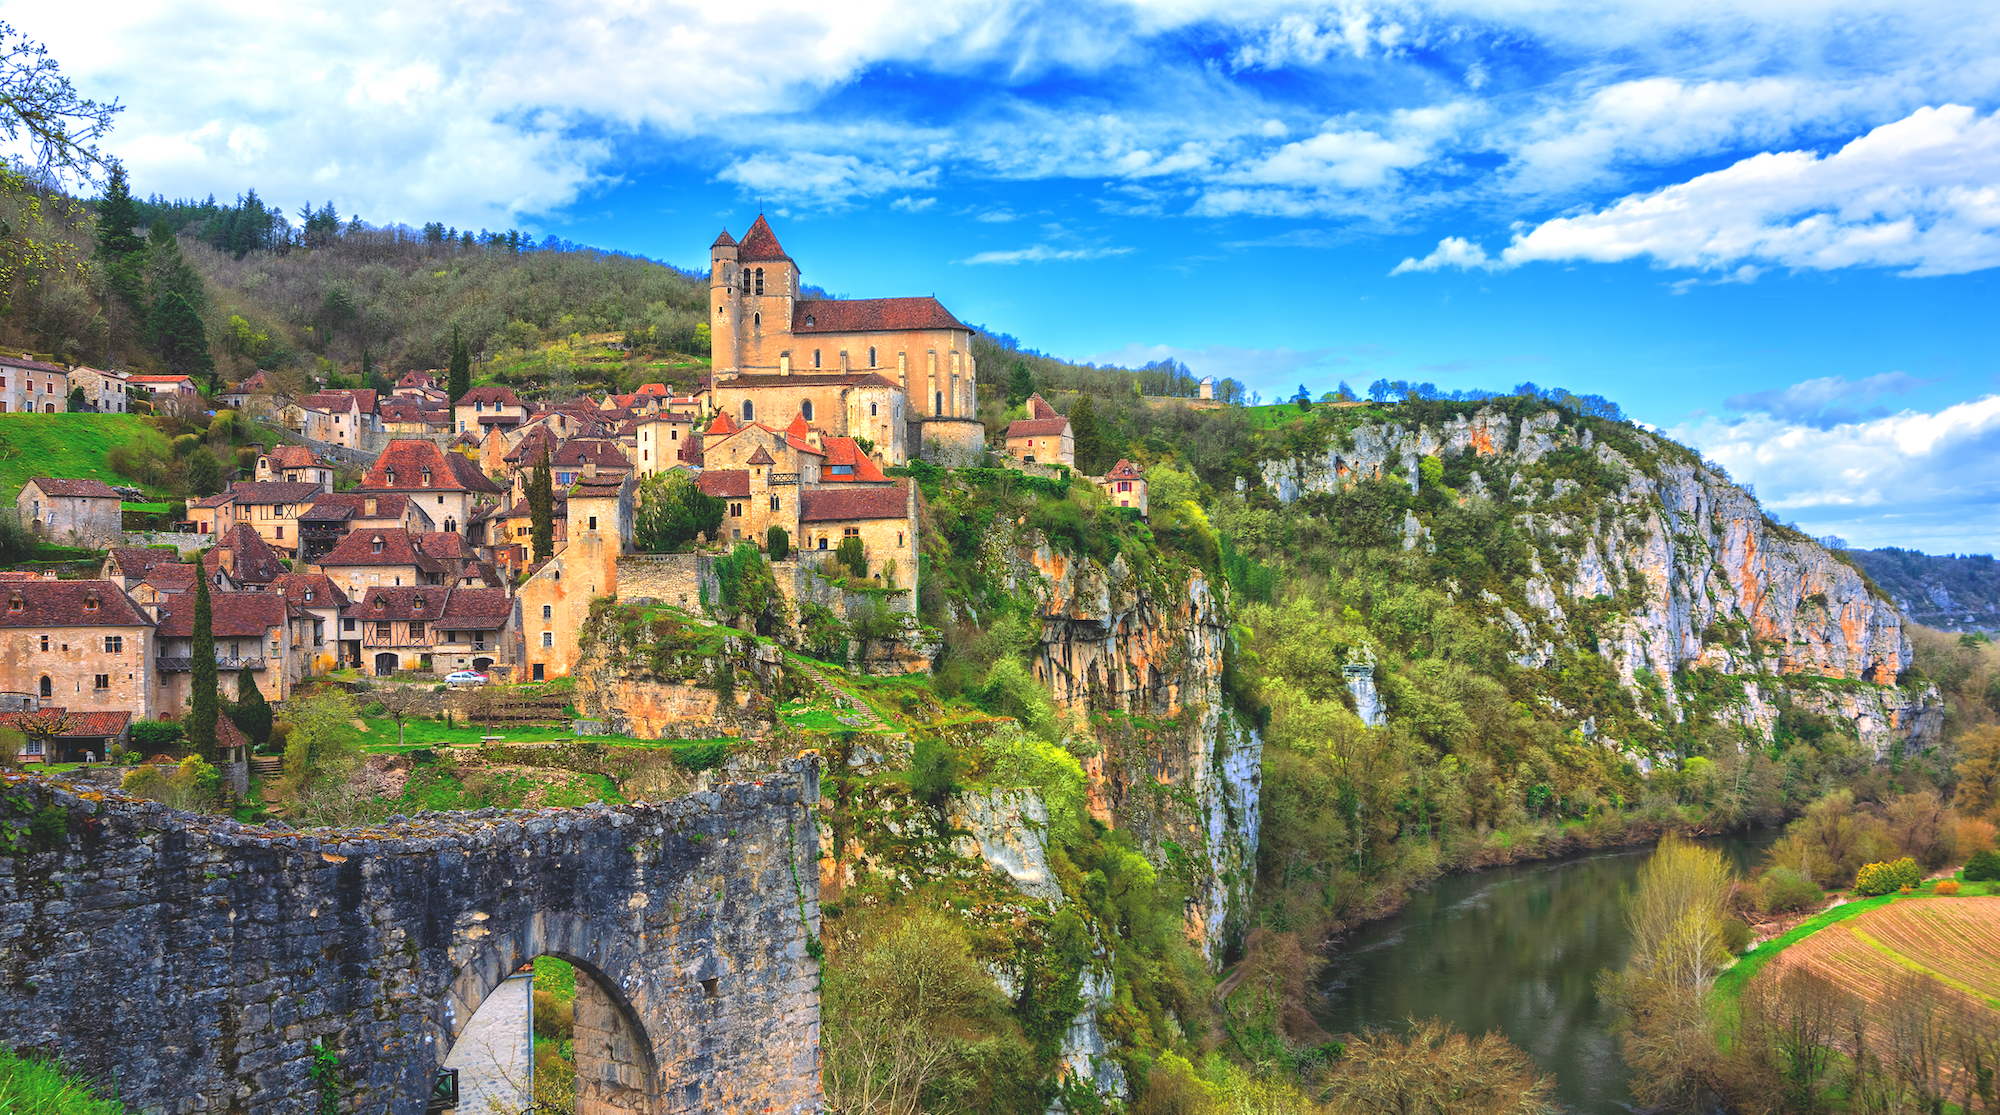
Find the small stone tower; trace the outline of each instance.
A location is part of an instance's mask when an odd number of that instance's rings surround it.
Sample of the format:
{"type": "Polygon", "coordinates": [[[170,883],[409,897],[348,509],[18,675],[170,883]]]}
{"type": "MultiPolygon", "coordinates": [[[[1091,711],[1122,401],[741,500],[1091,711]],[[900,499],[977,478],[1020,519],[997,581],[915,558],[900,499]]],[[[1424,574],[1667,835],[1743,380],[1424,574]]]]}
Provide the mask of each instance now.
{"type": "Polygon", "coordinates": [[[737,373],[740,348],[740,334],[738,322],[739,248],[737,243],[725,229],[711,246],[711,287],[709,325],[711,331],[712,365],[716,382],[732,377],[737,373]]]}
{"type": "Polygon", "coordinates": [[[799,269],[777,240],[765,218],[760,214],[739,244],[725,230],[711,249],[711,326],[713,330],[714,368],[719,381],[750,372],[772,373],[780,369],[779,355],[789,349],[793,307],[799,291],[799,269]]]}

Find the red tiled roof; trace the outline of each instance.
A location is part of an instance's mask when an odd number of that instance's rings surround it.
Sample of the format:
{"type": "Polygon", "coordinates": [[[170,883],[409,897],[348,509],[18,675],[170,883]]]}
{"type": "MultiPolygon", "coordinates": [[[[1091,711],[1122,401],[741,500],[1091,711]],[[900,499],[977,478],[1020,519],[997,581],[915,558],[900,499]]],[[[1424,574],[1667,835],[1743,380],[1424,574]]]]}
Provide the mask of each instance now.
{"type": "Polygon", "coordinates": [[[552,463],[556,466],[571,466],[590,463],[600,468],[631,468],[631,463],[616,445],[609,442],[591,439],[571,439],[560,446],[552,463]]]}
{"type": "Polygon", "coordinates": [[[249,523],[237,523],[230,532],[218,539],[215,549],[210,552],[204,562],[204,568],[211,572],[219,567],[219,552],[224,550],[232,551],[230,578],[241,583],[260,584],[273,583],[284,571],[278,554],[249,523]]]}
{"type": "Polygon", "coordinates": [[[332,551],[316,560],[316,564],[326,567],[409,565],[428,572],[444,572],[443,565],[420,549],[408,531],[400,528],[382,528],[371,530],[356,530],[346,535],[332,551]],[[379,552],[373,547],[376,540],[383,542],[379,552]]]}
{"type": "Polygon", "coordinates": [[[793,333],[827,333],[969,328],[950,314],[934,297],[919,297],[845,300],[827,299],[797,302],[794,308],[793,333]]]}
{"type": "MultiPolygon", "coordinates": [[[[69,731],[57,738],[67,739],[84,738],[108,738],[122,735],[130,723],[132,714],[127,711],[97,711],[69,713],[65,707],[44,707],[41,711],[59,716],[66,715],[71,719],[72,725],[69,731]]],[[[218,735],[222,723],[226,718],[218,717],[218,735]]]]}
{"type": "Polygon", "coordinates": [[[315,497],[311,508],[299,515],[300,519],[341,521],[351,519],[401,519],[406,512],[409,496],[402,492],[362,492],[323,493],[315,497]],[[376,513],[372,516],[366,514],[366,499],[373,497],[376,501],[376,513]]]}
{"type": "Polygon", "coordinates": [[[149,626],[152,622],[117,582],[100,580],[51,581],[50,580],[0,582],[0,627],[125,626],[149,626]],[[97,602],[94,611],[86,606],[92,599],[97,602]]]}
{"type": "Polygon", "coordinates": [[[379,409],[382,420],[386,422],[422,422],[435,425],[445,425],[451,422],[451,411],[443,405],[427,405],[422,401],[410,399],[382,401],[379,409]]]}
{"type": "Polygon", "coordinates": [[[735,246],[737,242],[725,228],[713,243],[711,248],[726,246],[735,246]]]}
{"type": "Polygon", "coordinates": [[[508,406],[520,407],[522,403],[511,388],[498,385],[487,385],[472,388],[457,400],[455,406],[464,406],[482,403],[493,403],[508,406]]]}
{"type": "Polygon", "coordinates": [[[830,436],[824,439],[827,454],[826,467],[822,473],[822,481],[838,483],[857,482],[886,482],[888,478],[870,457],[862,453],[854,438],[830,436]],[[851,467],[853,471],[847,474],[838,474],[833,471],[840,467],[851,467]]]}
{"type": "MultiPolygon", "coordinates": [[[[212,631],[219,638],[263,638],[270,628],[282,625],[287,615],[286,599],[282,593],[260,592],[213,592],[211,596],[212,631]]],[[[162,638],[192,638],[196,598],[194,592],[169,594],[161,603],[158,633],[162,638]]]]}
{"type": "MultiPolygon", "coordinates": [[[[130,376],[128,382],[143,384],[164,384],[184,382],[192,383],[191,377],[186,375],[148,375],[146,376],[130,376]]],[[[49,370],[58,370],[49,365],[28,363],[16,366],[29,366],[49,370]]]]}
{"type": "MultiPolygon", "coordinates": [[[[22,368],[42,372],[63,373],[64,369],[60,366],[21,357],[0,356],[0,365],[22,368]]],[[[134,377],[135,381],[142,379],[187,379],[186,375],[177,377],[134,377]]]]}
{"type": "Polygon", "coordinates": [[[281,579],[287,603],[301,607],[344,607],[350,602],[345,593],[325,574],[291,573],[281,579]],[[311,592],[313,599],[306,599],[306,592],[311,592]]]}
{"type": "Polygon", "coordinates": [[[776,464],[775,460],[763,446],[758,446],[752,457],[747,460],[746,464],[767,466],[776,464]]]}
{"type": "Polygon", "coordinates": [[[438,383],[437,379],[429,373],[424,371],[412,371],[404,374],[397,382],[396,387],[436,387],[438,383]]]}
{"type": "Polygon", "coordinates": [[[251,743],[227,716],[217,716],[215,724],[215,736],[217,748],[225,750],[250,747],[251,743]]]}
{"type": "Polygon", "coordinates": [[[702,493],[719,498],[749,498],[749,472],[745,469],[709,470],[702,473],[697,481],[702,493]]]}
{"type": "Polygon", "coordinates": [[[1018,420],[1010,423],[1005,436],[1010,439],[1020,437],[1059,436],[1069,430],[1068,418],[1060,416],[1052,419],[1030,419],[1018,420]]]}
{"type": "Polygon", "coordinates": [[[469,560],[476,556],[464,537],[456,532],[425,532],[416,536],[418,547],[427,555],[441,560],[462,561],[469,560]]]}
{"type": "Polygon", "coordinates": [[[522,416],[515,414],[485,414],[479,416],[477,420],[480,425],[489,427],[512,426],[519,425],[523,420],[522,416]]]}
{"type": "Polygon", "coordinates": [[[452,591],[451,586],[428,585],[391,587],[379,586],[369,587],[361,600],[349,605],[342,615],[347,618],[356,618],[366,621],[399,620],[435,621],[443,616],[447,600],[452,591]]]}
{"type": "Polygon", "coordinates": [[[1044,399],[1037,393],[1031,395],[1027,403],[1030,420],[1049,419],[1060,417],[1059,413],[1044,399]]]}
{"type": "Polygon", "coordinates": [[[800,522],[833,522],[878,519],[902,519],[908,516],[908,491],[900,484],[886,487],[824,489],[807,489],[800,493],[800,522]]]}
{"type": "Polygon", "coordinates": [[[1143,474],[1127,460],[1120,459],[1114,467],[1106,474],[1106,480],[1143,480],[1143,474]]]}
{"type": "Polygon", "coordinates": [[[119,499],[119,493],[100,480],[34,477],[30,480],[46,495],[52,497],[100,498],[119,499]]]}
{"type": "Polygon", "coordinates": [[[812,428],[800,411],[787,426],[785,432],[789,437],[802,438],[809,437],[812,428]]]}
{"type": "Polygon", "coordinates": [[[520,464],[525,467],[532,467],[538,464],[542,446],[546,445],[552,457],[560,444],[554,432],[545,425],[538,425],[528,430],[522,437],[520,442],[503,457],[503,461],[520,464]]]}
{"type": "Polygon", "coordinates": [[[671,396],[671,390],[663,383],[656,382],[642,385],[633,393],[636,395],[671,396]]]}
{"type": "Polygon", "coordinates": [[[309,395],[299,401],[299,405],[306,408],[330,412],[355,410],[367,414],[375,413],[377,405],[377,393],[372,389],[335,389],[309,395]]]}
{"type": "Polygon", "coordinates": [[[137,580],[157,566],[170,565],[193,569],[190,565],[182,561],[178,552],[174,550],[159,550],[135,547],[112,547],[108,557],[116,563],[122,577],[137,580]]]}
{"type": "Polygon", "coordinates": [[[738,257],[741,261],[789,260],[764,217],[761,213],[747,232],[740,245],[738,257]]]}
{"type": "Polygon", "coordinates": [[[191,564],[166,564],[154,566],[140,577],[139,583],[146,584],[162,592],[174,592],[193,591],[195,580],[198,575],[197,567],[191,564]]]}
{"type": "Polygon", "coordinates": [[[280,445],[270,451],[266,456],[272,469],[321,467],[327,467],[312,450],[304,446],[290,445],[280,445]]]}
{"type": "Polygon", "coordinates": [[[503,490],[483,474],[474,463],[461,454],[446,451],[429,441],[397,440],[391,442],[365,476],[362,485],[363,489],[466,491],[499,493],[503,490]],[[423,481],[426,468],[430,473],[429,483],[423,481]],[[388,476],[392,470],[395,475],[393,481],[388,476]]]}
{"type": "Polygon", "coordinates": [[[233,503],[234,497],[231,493],[223,492],[191,503],[189,508],[216,508],[233,503]]]}
{"type": "Polygon", "coordinates": [[[456,588],[451,593],[444,612],[443,625],[450,629],[454,623],[470,624],[475,621],[491,622],[494,627],[503,626],[511,614],[513,605],[511,597],[504,589],[478,589],[456,588]]]}
{"type": "Polygon", "coordinates": [[[717,414],[704,432],[704,436],[711,436],[732,434],[738,432],[739,428],[726,411],[717,414]]]}
{"type": "Polygon", "coordinates": [[[324,492],[318,484],[307,482],[288,482],[276,481],[254,482],[237,481],[231,485],[231,494],[238,505],[254,505],[300,503],[310,503],[324,492]]]}

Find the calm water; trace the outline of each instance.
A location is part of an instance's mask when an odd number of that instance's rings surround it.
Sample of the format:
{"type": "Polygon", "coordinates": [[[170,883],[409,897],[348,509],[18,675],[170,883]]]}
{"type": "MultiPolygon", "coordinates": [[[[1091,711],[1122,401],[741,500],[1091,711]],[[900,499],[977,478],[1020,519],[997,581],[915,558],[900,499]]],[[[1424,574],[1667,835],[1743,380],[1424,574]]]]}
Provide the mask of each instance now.
{"type": "MultiPolygon", "coordinates": [[[[1588,1115],[1620,1115],[1633,1109],[1626,1074],[1592,984],[1599,970],[1625,964],[1629,941],[1620,906],[1621,891],[1631,886],[1652,848],[1642,847],[1441,878],[1394,917],[1365,925],[1338,944],[1321,976],[1322,1000],[1314,1014],[1335,1035],[1376,1026],[1400,1026],[1407,1017],[1440,1017],[1473,1034],[1498,1029],[1530,1054],[1544,1071],[1556,1074],[1558,1101],[1588,1115]]],[[[1768,831],[1706,842],[1728,852],[1740,870],[1759,858],[1777,832],[1768,831]]]]}

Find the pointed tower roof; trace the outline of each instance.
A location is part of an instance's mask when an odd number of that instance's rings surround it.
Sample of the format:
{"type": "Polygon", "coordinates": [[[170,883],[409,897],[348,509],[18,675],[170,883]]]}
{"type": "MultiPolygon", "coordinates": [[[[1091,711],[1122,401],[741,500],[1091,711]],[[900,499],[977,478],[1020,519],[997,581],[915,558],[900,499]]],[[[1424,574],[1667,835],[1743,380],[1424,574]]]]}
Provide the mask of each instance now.
{"type": "Polygon", "coordinates": [[[705,431],[706,435],[713,436],[737,433],[739,429],[726,411],[717,414],[705,431]]]}
{"type": "Polygon", "coordinates": [[[761,465],[766,466],[776,464],[775,460],[763,446],[759,446],[746,463],[750,465],[761,465]]]}
{"type": "Polygon", "coordinates": [[[790,260],[773,233],[764,216],[760,214],[741,242],[739,258],[744,261],[790,260]]]}
{"type": "Polygon", "coordinates": [[[806,438],[810,433],[810,425],[804,417],[802,412],[795,414],[794,418],[785,431],[789,436],[797,438],[806,438]]]}
{"type": "Polygon", "coordinates": [[[711,246],[711,248],[736,246],[737,243],[731,235],[725,228],[711,246]]]}

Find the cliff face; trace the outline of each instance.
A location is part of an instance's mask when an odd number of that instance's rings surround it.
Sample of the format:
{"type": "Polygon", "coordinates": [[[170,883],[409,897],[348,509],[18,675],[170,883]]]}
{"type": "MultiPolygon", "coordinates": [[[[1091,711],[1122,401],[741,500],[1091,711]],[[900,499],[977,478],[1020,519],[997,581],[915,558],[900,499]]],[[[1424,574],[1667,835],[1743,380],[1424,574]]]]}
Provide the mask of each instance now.
{"type": "MultiPolygon", "coordinates": [[[[1629,690],[1658,689],[1663,716],[1679,723],[1698,703],[1686,684],[1690,671],[1706,670],[1732,680],[1718,708],[1711,693],[1703,714],[1771,734],[1780,690],[1800,709],[1847,720],[1878,755],[1935,742],[1943,712],[1934,690],[1896,687],[1913,654],[1894,604],[1873,593],[1860,573],[1813,540],[1768,519],[1752,496],[1678,445],[1623,427],[1614,446],[1553,410],[1518,419],[1493,408],[1430,425],[1364,424],[1335,439],[1320,453],[1263,463],[1260,479],[1282,503],[1384,477],[1418,488],[1424,458],[1458,459],[1457,501],[1492,500],[1505,509],[1530,545],[1530,574],[1505,590],[1477,589],[1479,599],[1513,635],[1518,665],[1550,668],[1560,647],[1595,649],[1629,690]],[[1848,685],[1789,684],[1824,679],[1848,685]]],[[[1404,549],[1435,546],[1429,522],[1408,510],[1401,525],[1404,549]]]]}
{"type": "Polygon", "coordinates": [[[1136,836],[1155,864],[1179,876],[1191,895],[1188,932],[1213,961],[1224,941],[1242,931],[1255,871],[1262,761],[1262,740],[1228,708],[1221,687],[1230,618],[1221,591],[1199,572],[1165,578],[1140,576],[1120,556],[1109,565],[1064,554],[1035,536],[998,544],[991,553],[1009,591],[1034,602],[1042,625],[1035,669],[1058,708],[1089,724],[1100,753],[1085,761],[1094,816],[1136,836]]]}

